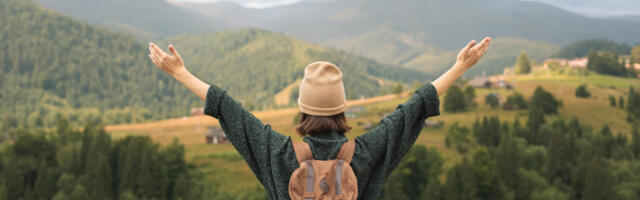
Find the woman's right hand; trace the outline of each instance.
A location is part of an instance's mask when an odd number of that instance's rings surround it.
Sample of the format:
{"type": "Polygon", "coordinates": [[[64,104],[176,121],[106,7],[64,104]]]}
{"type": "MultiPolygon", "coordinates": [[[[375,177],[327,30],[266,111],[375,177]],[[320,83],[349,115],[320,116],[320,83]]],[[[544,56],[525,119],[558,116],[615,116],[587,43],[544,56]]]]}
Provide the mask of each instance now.
{"type": "Polygon", "coordinates": [[[170,55],[166,53],[161,49],[154,43],[150,41],[149,46],[150,53],[149,57],[156,66],[164,71],[170,75],[177,78],[177,76],[186,70],[184,63],[181,57],[178,53],[173,45],[169,45],[169,50],[174,55],[170,55]]]}

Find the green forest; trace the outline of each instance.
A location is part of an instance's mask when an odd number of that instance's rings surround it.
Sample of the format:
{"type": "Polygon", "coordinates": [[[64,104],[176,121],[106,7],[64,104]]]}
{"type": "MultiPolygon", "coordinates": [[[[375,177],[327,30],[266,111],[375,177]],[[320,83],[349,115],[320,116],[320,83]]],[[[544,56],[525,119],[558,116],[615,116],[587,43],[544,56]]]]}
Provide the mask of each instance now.
{"type": "MultiPolygon", "coordinates": [[[[613,133],[606,123],[600,130],[593,130],[591,125],[581,123],[574,117],[568,121],[560,118],[548,122],[544,115],[554,115],[563,104],[539,86],[534,92],[529,108],[527,120],[522,122],[517,117],[511,124],[497,116],[485,116],[476,119],[471,127],[453,125],[448,129],[446,144],[464,155],[464,159],[445,172],[443,168],[443,158],[435,148],[428,148],[418,145],[414,146],[398,167],[387,180],[380,199],[478,200],[521,199],[547,200],[640,199],[640,131],[638,126],[640,110],[639,90],[630,87],[627,109],[633,129],[626,133],[613,133]]],[[[453,101],[463,104],[466,98],[460,90],[453,101]]]]}
{"type": "MultiPolygon", "coordinates": [[[[58,118],[64,117],[78,126],[89,121],[99,121],[107,124],[139,122],[187,115],[191,107],[200,107],[204,104],[177,82],[160,70],[153,67],[147,56],[147,45],[125,34],[105,30],[54,12],[29,1],[15,0],[0,0],[0,48],[8,50],[0,52],[0,102],[2,130],[18,127],[52,127],[58,118]]],[[[283,35],[260,30],[251,29],[204,36],[183,36],[166,40],[173,42],[185,57],[188,67],[204,80],[228,90],[231,95],[257,109],[274,107],[273,95],[300,77],[305,66],[315,60],[330,60],[339,65],[348,76],[344,81],[350,98],[378,95],[384,90],[377,80],[381,79],[409,83],[427,78],[425,74],[410,70],[402,70],[382,65],[368,59],[298,41],[283,35]],[[297,47],[295,55],[292,50],[293,46],[297,47]]]]}
{"type": "Polygon", "coordinates": [[[185,148],[175,140],[172,144],[162,147],[155,143],[147,136],[129,136],[114,141],[100,125],[88,124],[81,129],[74,128],[66,119],[61,118],[57,122],[55,128],[50,131],[40,129],[18,130],[9,132],[17,137],[11,145],[0,146],[0,200],[32,200],[43,199],[66,200],[107,199],[131,200],[144,199],[219,199],[225,194],[217,191],[193,165],[187,163],[185,159],[185,148]]]}

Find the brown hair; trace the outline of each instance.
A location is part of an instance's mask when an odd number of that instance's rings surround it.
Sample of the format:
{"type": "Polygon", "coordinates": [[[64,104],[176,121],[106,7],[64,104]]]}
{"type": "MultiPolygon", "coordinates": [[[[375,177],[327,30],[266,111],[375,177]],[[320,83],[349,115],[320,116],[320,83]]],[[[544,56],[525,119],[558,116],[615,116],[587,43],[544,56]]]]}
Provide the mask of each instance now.
{"type": "Polygon", "coordinates": [[[300,122],[296,125],[295,129],[297,133],[301,136],[306,136],[312,134],[310,133],[318,132],[322,133],[323,132],[335,131],[340,133],[344,133],[352,129],[347,123],[346,118],[344,112],[335,115],[329,116],[318,116],[310,115],[300,112],[300,122]]]}

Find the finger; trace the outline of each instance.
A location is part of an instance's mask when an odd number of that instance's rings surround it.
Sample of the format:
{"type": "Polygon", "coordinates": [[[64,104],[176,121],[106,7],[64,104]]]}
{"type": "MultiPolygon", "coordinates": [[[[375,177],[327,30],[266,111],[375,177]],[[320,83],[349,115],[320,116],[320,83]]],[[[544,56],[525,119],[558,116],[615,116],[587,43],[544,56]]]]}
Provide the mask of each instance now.
{"type": "Polygon", "coordinates": [[[480,48],[486,49],[489,45],[491,41],[491,38],[490,37],[486,37],[483,41],[481,46],[480,48]]]}
{"type": "Polygon", "coordinates": [[[485,39],[480,42],[482,43],[480,43],[474,47],[473,46],[472,51],[478,51],[480,50],[486,46],[489,40],[485,38],[485,39]]]}
{"type": "Polygon", "coordinates": [[[489,47],[491,42],[491,38],[487,37],[485,40],[487,41],[484,45],[480,50],[481,54],[484,54],[487,50],[489,47]]]}
{"type": "Polygon", "coordinates": [[[154,55],[149,54],[149,57],[153,63],[157,66],[159,66],[159,62],[156,57],[152,56],[154,55]]]}
{"type": "Polygon", "coordinates": [[[160,59],[162,58],[154,53],[153,53],[151,54],[150,54],[152,58],[157,64],[161,64],[162,59],[160,59]]]}
{"type": "Polygon", "coordinates": [[[154,53],[155,52],[158,56],[159,57],[168,56],[168,54],[167,54],[156,45],[154,43],[150,43],[150,47],[154,53]]]}
{"type": "Polygon", "coordinates": [[[172,54],[177,57],[180,58],[180,55],[179,54],[173,45],[169,45],[169,49],[172,54]]]}
{"type": "Polygon", "coordinates": [[[475,42],[477,41],[473,40],[472,41],[471,40],[465,48],[463,48],[462,52],[466,52],[467,51],[471,48],[477,43],[475,42]]]}

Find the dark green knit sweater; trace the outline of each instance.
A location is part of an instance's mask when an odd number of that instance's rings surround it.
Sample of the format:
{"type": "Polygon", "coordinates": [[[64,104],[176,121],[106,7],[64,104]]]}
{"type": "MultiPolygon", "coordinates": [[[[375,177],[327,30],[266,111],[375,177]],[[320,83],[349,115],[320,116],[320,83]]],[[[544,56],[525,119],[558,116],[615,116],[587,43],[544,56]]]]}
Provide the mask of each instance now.
{"type": "MultiPolygon", "coordinates": [[[[205,113],[218,119],[228,139],[246,161],[259,180],[265,188],[270,199],[290,199],[288,193],[288,185],[291,174],[299,167],[291,142],[291,138],[280,134],[264,124],[252,114],[244,109],[221,89],[213,85],[209,88],[206,99],[205,113]]],[[[437,92],[432,84],[426,84],[418,90],[406,103],[398,105],[396,110],[381,120],[380,125],[355,139],[356,145],[354,156],[351,165],[358,180],[358,199],[375,199],[379,193],[384,180],[398,164],[416,140],[427,117],[439,115],[439,101],[437,92]]],[[[314,159],[319,160],[334,160],[342,144],[347,141],[343,133],[331,132],[304,137],[304,141],[310,145],[314,159]]]]}

